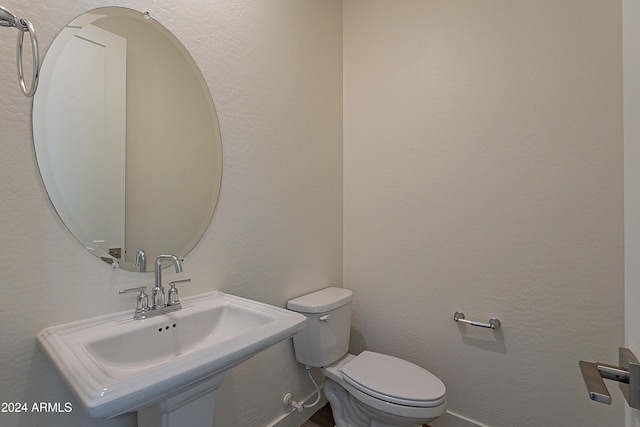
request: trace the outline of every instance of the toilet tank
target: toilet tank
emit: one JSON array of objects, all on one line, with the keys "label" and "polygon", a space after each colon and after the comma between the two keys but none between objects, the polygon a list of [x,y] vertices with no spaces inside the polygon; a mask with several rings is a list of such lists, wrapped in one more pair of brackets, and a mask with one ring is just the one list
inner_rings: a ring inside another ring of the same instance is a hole
[{"label": "toilet tank", "polygon": [[297,333],[293,338],[296,357],[297,361],[307,366],[314,367],[324,367],[336,361],[347,353],[349,345],[351,318],[352,292],[344,288],[330,287],[288,301],[287,308],[305,315],[308,319],[305,328]]}]

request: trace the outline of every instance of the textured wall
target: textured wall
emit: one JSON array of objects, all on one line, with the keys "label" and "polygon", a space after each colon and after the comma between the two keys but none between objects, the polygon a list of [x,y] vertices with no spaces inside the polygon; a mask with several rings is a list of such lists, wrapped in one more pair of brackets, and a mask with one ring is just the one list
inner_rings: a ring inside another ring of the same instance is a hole
[{"label": "textured wall", "polygon": [[[576,363],[580,359],[617,362],[617,347],[623,344],[623,274],[621,1],[421,1],[344,0],[344,242],[345,287],[355,290],[353,350],[368,348],[405,357],[430,369],[446,383],[452,411],[492,427],[575,426],[623,426],[623,399],[614,383],[611,387],[615,404],[610,407],[589,401]],[[459,327],[451,320],[456,309],[464,311],[468,318],[486,321],[495,314],[504,324],[497,332]]]},{"label": "textured wall", "polygon": [[[167,0],[93,1],[6,0],[2,5],[34,22],[43,55],[59,30],[76,16],[97,6],[118,5],[148,12],[181,39],[202,70],[212,92],[220,122],[224,154],[223,186],[214,220],[199,245],[185,261],[185,275],[194,281],[182,291],[185,296],[217,289],[281,306],[289,299],[326,285],[342,284],[342,5],[340,1],[171,1]],[[119,296],[117,290],[152,280],[152,276],[110,270],[81,247],[63,226],[50,204],[37,172],[31,134],[31,101],[20,94],[15,75],[15,30],[0,30],[0,79],[3,83],[0,120],[2,152],[0,163],[0,284],[3,306],[0,312],[0,402],[73,402],[74,411],[68,414],[0,414],[0,426],[134,426],[135,416],[125,416],[109,421],[95,421],[87,417],[35,344],[35,335],[44,327],[132,307],[133,300]],[[313,392],[305,373],[295,363],[291,342],[284,342],[231,371],[220,390],[216,420],[220,426],[263,426],[283,413],[281,398],[289,390],[298,398]]]}]

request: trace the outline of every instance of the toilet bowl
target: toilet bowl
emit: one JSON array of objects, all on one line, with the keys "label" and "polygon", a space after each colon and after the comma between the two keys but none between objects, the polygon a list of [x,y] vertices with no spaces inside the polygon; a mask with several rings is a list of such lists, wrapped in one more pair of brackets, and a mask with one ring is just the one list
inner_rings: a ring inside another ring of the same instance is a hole
[{"label": "toilet bowl", "polygon": [[287,307],[308,317],[307,326],[294,337],[294,346],[297,360],[307,366],[319,367],[325,377],[324,393],[331,405],[336,427],[418,427],[443,415],[446,410],[446,389],[442,381],[428,371],[412,363],[396,357],[370,351],[364,351],[358,355],[347,353],[350,328],[352,291],[331,287],[289,301]]},{"label": "toilet bowl", "polygon": [[[337,426],[342,427],[339,420],[345,421],[345,427],[350,425],[409,427],[420,426],[443,415],[446,410],[446,390],[444,384],[431,373],[405,360],[374,352],[365,351],[357,356],[349,354],[333,364],[321,369],[325,377],[325,394],[332,407]],[[362,419],[362,424],[349,424],[349,420]],[[344,406],[345,402],[349,402],[351,413]],[[339,388],[343,389],[346,393],[341,394]],[[336,405],[340,412],[336,414]]]}]

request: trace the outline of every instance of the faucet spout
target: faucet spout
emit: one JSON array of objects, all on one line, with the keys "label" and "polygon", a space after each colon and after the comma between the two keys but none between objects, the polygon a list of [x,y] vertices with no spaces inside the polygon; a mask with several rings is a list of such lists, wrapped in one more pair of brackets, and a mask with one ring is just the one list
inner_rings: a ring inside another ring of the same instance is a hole
[{"label": "faucet spout", "polygon": [[154,308],[161,308],[165,306],[165,302],[164,289],[162,285],[162,263],[165,261],[171,261],[174,265],[176,273],[182,273],[182,264],[179,258],[174,255],[161,255],[156,258],[155,265],[155,285],[152,296],[153,298],[153,304]]},{"label": "faucet spout", "polygon": [[143,249],[139,249],[136,253],[135,261],[135,265],[139,267],[139,271],[142,272],[146,272],[146,254],[144,250]]}]

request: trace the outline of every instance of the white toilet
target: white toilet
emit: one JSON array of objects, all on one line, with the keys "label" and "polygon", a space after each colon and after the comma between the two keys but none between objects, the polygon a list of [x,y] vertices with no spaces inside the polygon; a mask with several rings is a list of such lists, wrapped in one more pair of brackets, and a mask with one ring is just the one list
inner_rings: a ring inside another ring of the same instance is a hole
[{"label": "white toilet", "polygon": [[412,363],[392,356],[366,351],[356,356],[348,353],[351,319],[352,291],[343,288],[330,287],[288,301],[287,308],[305,315],[308,319],[306,327],[294,336],[296,359],[306,366],[322,368],[325,379],[324,393],[331,405],[336,427],[418,427],[443,415],[446,410],[446,387],[435,375]]}]

